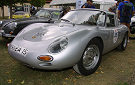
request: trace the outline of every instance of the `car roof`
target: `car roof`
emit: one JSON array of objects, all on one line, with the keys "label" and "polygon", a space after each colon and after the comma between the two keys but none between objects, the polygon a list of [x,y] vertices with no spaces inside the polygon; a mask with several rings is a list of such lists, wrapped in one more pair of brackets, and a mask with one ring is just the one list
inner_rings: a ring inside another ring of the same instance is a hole
[{"label": "car roof", "polygon": [[73,11],[83,10],[92,11],[99,11],[104,12],[108,14],[115,14],[115,13],[103,10],[99,9],[87,8],[81,8],[79,9],[74,9]]},{"label": "car roof", "polygon": [[54,8],[41,8],[41,10],[53,10],[51,11],[55,10],[60,11],[60,9]]},{"label": "car roof", "polygon": [[81,8],[79,9],[73,9],[76,10],[87,10],[92,11],[90,10],[97,11],[102,11],[100,9],[96,9],[90,8]]}]

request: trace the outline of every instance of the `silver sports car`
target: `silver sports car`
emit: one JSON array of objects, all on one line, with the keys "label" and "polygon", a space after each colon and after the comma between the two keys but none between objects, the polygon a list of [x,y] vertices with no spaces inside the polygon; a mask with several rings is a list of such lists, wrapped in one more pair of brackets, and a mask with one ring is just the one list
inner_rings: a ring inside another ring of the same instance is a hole
[{"label": "silver sports car", "polygon": [[62,17],[60,21],[53,24],[41,23],[34,24],[30,25],[23,29],[9,45],[8,48],[9,53],[12,57],[21,62],[25,64],[34,68],[50,70],[57,70],[66,68],[71,67],[73,67],[76,72],[83,75],[87,75],[91,74],[96,71],[96,70],[99,66],[101,61],[101,56],[106,53],[117,47],[122,50],[126,50],[125,49],[127,45],[128,35],[128,30],[126,26],[120,24],[115,14],[110,12],[103,11],[96,9],[75,9],[77,10],[73,10],[68,13],[63,17]]}]

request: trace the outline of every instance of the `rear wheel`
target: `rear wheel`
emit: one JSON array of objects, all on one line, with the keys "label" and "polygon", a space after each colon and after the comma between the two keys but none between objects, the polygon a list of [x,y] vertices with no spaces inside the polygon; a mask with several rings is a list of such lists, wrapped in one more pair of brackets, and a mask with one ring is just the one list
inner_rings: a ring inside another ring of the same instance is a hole
[{"label": "rear wheel", "polygon": [[130,32],[131,34],[135,34],[135,26],[130,26]]},{"label": "rear wheel", "polygon": [[78,63],[73,67],[76,72],[78,73],[86,76],[95,72],[99,66],[101,61],[102,47],[99,40],[95,39],[91,41],[90,41],[85,50],[82,56],[82,57]]}]

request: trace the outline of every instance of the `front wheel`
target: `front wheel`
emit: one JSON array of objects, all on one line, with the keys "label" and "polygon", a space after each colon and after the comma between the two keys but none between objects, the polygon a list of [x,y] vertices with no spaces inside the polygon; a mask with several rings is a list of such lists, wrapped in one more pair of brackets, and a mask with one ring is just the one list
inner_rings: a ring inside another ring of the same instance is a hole
[{"label": "front wheel", "polygon": [[82,56],[82,57],[78,63],[73,67],[76,72],[78,73],[86,76],[91,74],[95,72],[99,66],[101,61],[102,47],[99,41],[99,40],[96,39],[91,41],[90,42],[87,46]]}]

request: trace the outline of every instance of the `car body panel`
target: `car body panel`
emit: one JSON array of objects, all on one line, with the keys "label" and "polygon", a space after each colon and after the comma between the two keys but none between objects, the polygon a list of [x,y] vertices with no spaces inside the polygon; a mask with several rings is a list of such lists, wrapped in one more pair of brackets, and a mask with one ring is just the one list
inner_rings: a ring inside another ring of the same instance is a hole
[{"label": "car body panel", "polygon": [[[59,19],[60,11],[60,9],[46,8],[42,8],[44,9],[41,9],[34,15],[29,18],[15,19],[11,19],[11,22],[10,19],[5,21],[6,20],[2,21],[1,27],[0,27],[1,29],[0,30],[4,30],[5,31],[1,33],[2,35],[2,37],[10,38],[11,36],[11,38],[16,36],[23,28],[31,24],[36,23],[55,23],[53,22]],[[43,15],[41,18],[41,14],[42,14],[45,13],[47,14],[43,17]],[[46,16],[49,15],[49,17]],[[56,13],[56,17],[55,15]]]},{"label": "car body panel", "polygon": [[[62,18],[60,23],[48,24],[50,23],[39,23],[30,25],[21,31],[9,45],[8,50],[10,55],[17,60],[32,67],[42,69],[62,69],[74,66],[80,59],[82,56],[89,42],[95,38],[99,39],[101,42],[102,47],[103,45],[103,50],[102,54],[104,54],[110,51],[120,45],[124,37],[124,34],[129,31],[128,30],[126,26],[118,24],[117,26],[111,27],[107,27],[106,24],[106,22],[104,26],[97,25],[77,24],[72,22],[72,23],[65,19],[70,19],[67,17],[71,17],[75,15],[73,14],[76,13],[81,12],[79,13],[91,12],[91,13],[95,12],[95,14],[104,15],[110,14],[110,15],[115,16],[115,14],[112,14],[110,12],[106,12],[94,9],[80,9],[78,10],[74,10],[67,14]],[[62,51],[54,53],[51,50],[52,47],[55,46],[56,42],[61,42],[61,40],[65,41],[65,39],[66,39],[68,43],[64,49]],[[52,61],[42,61],[38,59],[39,56],[43,56],[41,55],[48,55],[53,57]],[[22,48],[28,51],[24,53],[26,54],[21,54],[23,53]],[[114,17],[115,21],[117,21],[117,19],[118,18]],[[77,18],[82,15],[79,15],[76,19],[80,19],[81,18]],[[17,51],[19,47],[21,50]],[[89,16],[90,15],[91,17],[91,14],[87,15]],[[74,18],[73,21],[75,18],[74,16]],[[78,23],[78,20],[76,20],[77,21]]]},{"label": "car body panel", "polygon": [[[19,11],[15,12],[12,16],[13,19],[25,18],[29,18],[30,16],[30,14],[26,12],[22,11]],[[10,20],[10,17],[9,18]]]}]

